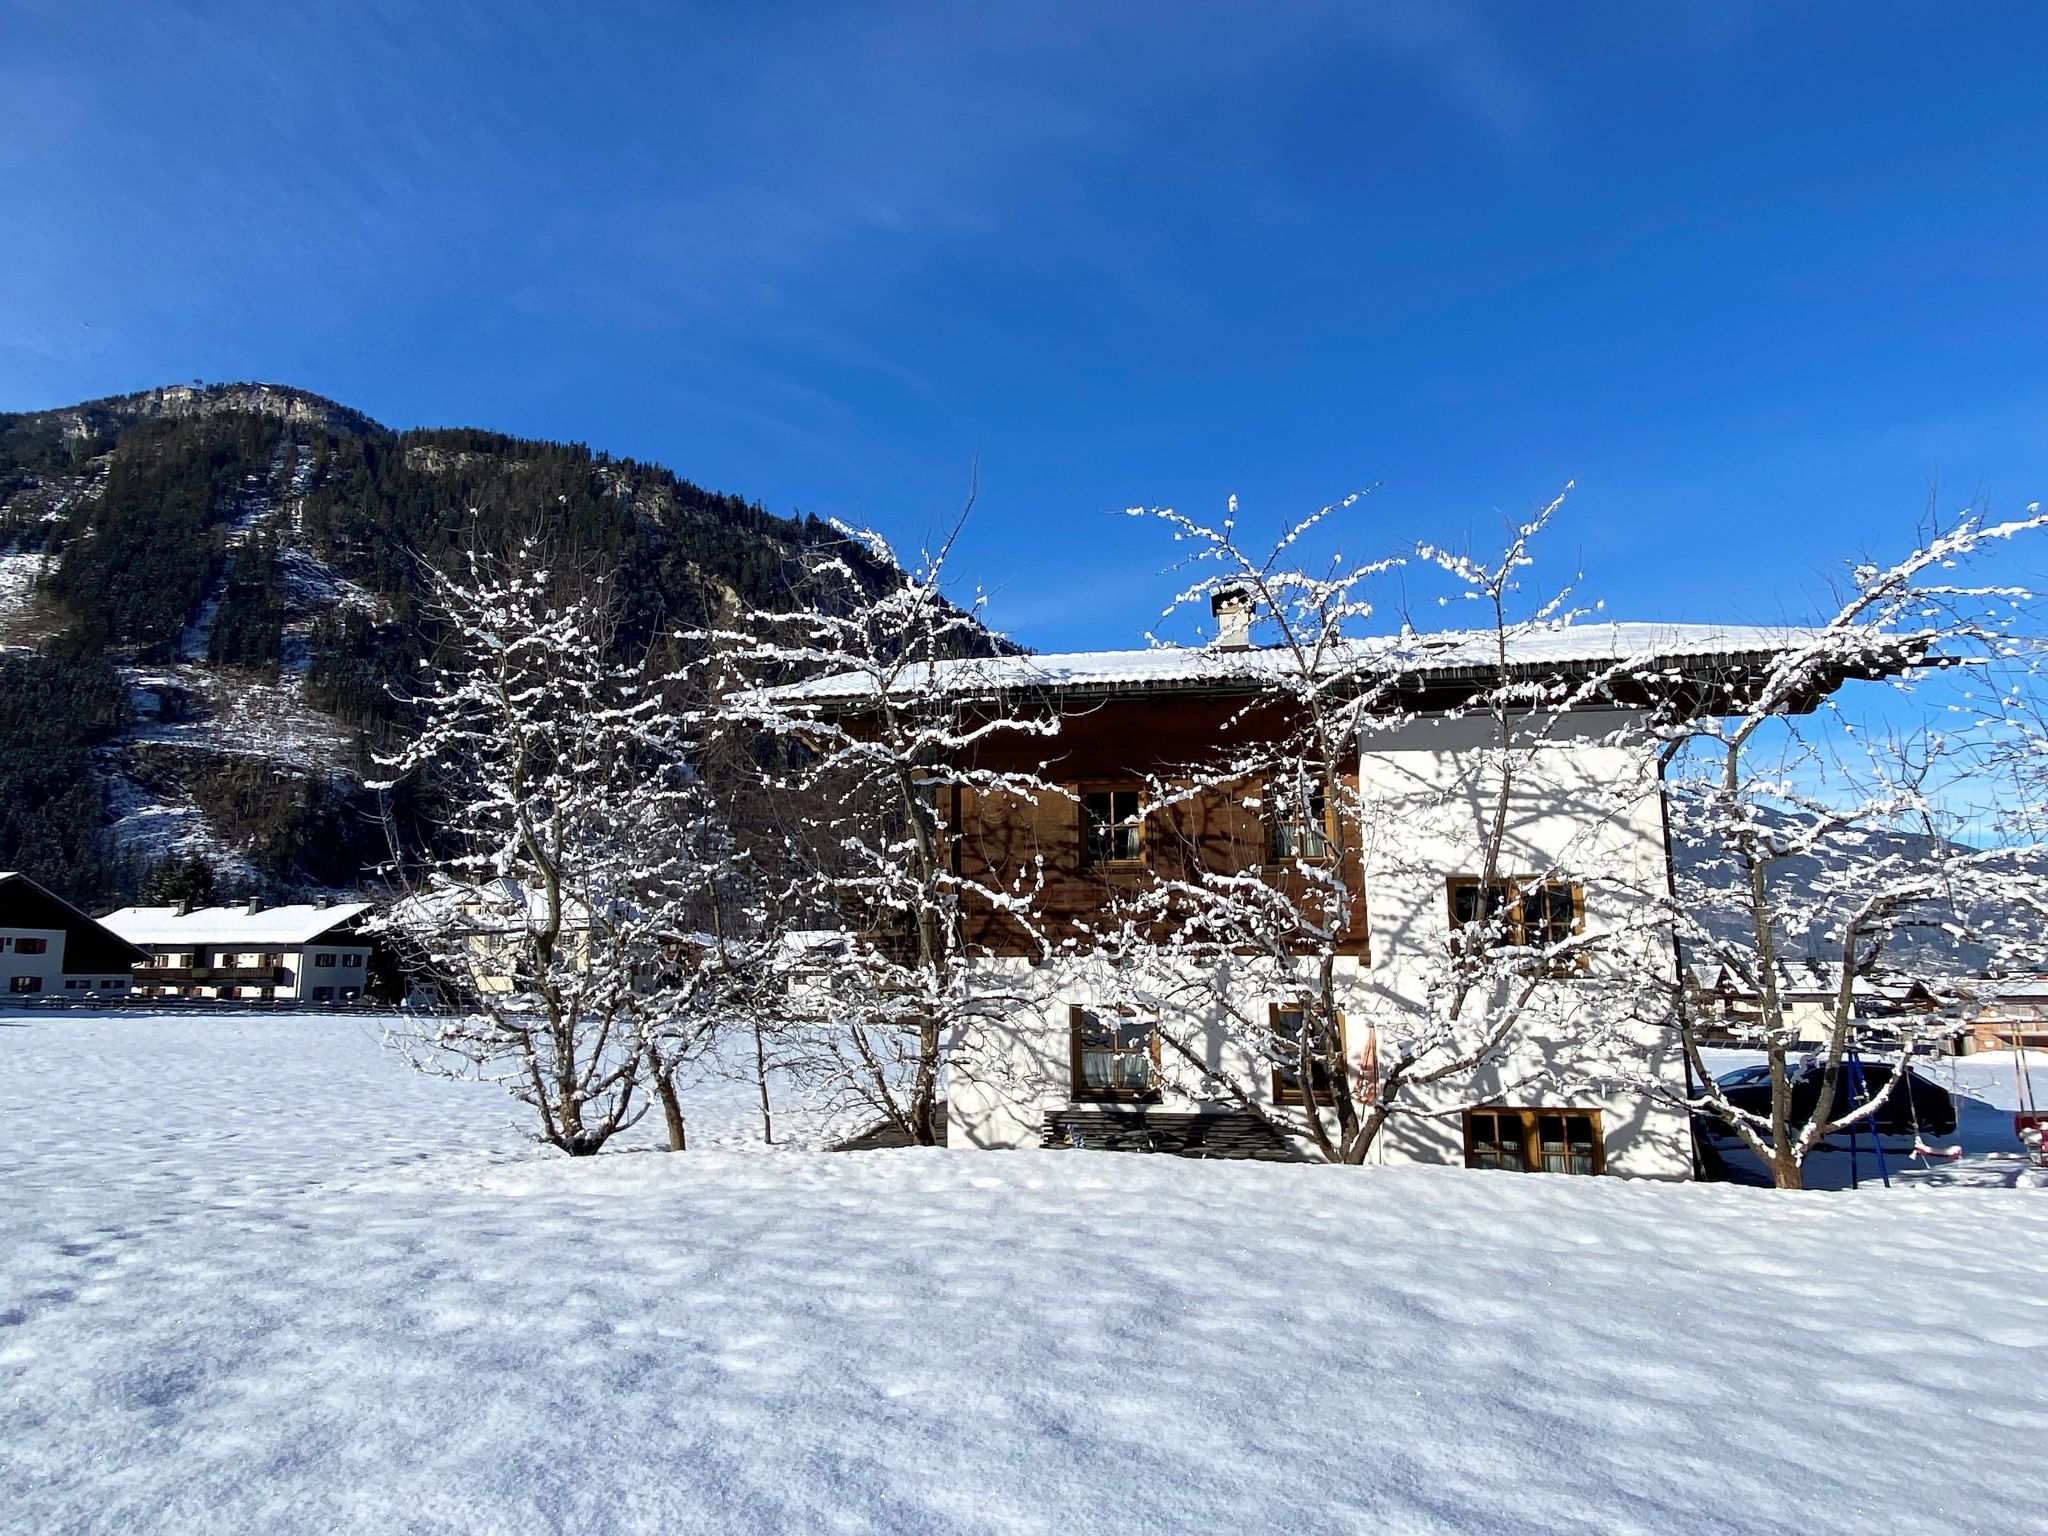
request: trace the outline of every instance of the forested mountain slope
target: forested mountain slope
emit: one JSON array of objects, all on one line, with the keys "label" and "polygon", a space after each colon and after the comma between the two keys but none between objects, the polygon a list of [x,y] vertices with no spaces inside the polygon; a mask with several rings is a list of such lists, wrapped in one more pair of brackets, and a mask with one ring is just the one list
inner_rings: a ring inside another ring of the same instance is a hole
[{"label": "forested mountain slope", "polygon": [[[780,605],[802,550],[837,537],[817,518],[782,518],[736,496],[711,493],[661,468],[567,445],[464,429],[392,432],[359,413],[303,391],[259,384],[168,388],[0,419],[0,869],[20,868],[87,905],[182,886],[267,893],[356,884],[385,851],[386,836],[361,783],[370,752],[406,725],[392,687],[435,642],[420,600],[420,563],[442,564],[472,542],[492,546],[538,528],[564,560],[603,562],[618,572],[629,643],[670,632],[737,602]],[[895,569],[844,549],[865,583],[892,584]]]}]

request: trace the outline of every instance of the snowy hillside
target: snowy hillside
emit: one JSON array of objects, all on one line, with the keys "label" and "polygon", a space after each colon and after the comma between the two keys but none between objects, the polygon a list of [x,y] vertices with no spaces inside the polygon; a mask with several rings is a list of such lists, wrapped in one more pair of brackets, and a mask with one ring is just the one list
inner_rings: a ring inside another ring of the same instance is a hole
[{"label": "snowy hillside", "polygon": [[[48,1132],[0,1141],[0,1524],[26,1531],[1132,1532],[1137,1530],[1706,1533],[1854,1529],[2014,1532],[2041,1528],[2036,1448],[2048,1432],[2048,1308],[2038,1285],[2048,1200],[2036,1190],[1926,1189],[1810,1195],[1443,1170],[1367,1171],[1094,1154],[748,1152],[744,1102],[720,1093],[692,1114],[727,1150],[561,1160],[523,1145],[498,1092],[418,1078],[377,1046],[368,1020],[31,1018],[0,1026],[0,1122]],[[51,1084],[95,1083],[52,1112]]]},{"label": "snowy hillside", "polygon": [[[532,529],[614,569],[626,646],[693,624],[735,602],[789,602],[785,572],[808,543],[838,538],[819,520],[777,517],[739,498],[710,493],[662,469],[570,446],[466,430],[393,432],[345,406],[278,385],[177,387],[0,419],[0,659],[63,672],[46,690],[90,694],[102,685],[86,672],[103,664],[133,703],[123,728],[66,744],[91,751],[100,827],[36,827],[40,798],[13,786],[0,762],[0,827],[23,825],[0,855],[90,905],[129,896],[160,867],[197,858],[228,882],[280,894],[354,885],[388,849],[360,780],[371,752],[408,728],[401,696],[433,642],[432,618],[419,609],[421,567]],[[884,587],[901,578],[892,566],[854,555],[859,581]],[[105,846],[63,857],[50,851],[97,837]]]}]

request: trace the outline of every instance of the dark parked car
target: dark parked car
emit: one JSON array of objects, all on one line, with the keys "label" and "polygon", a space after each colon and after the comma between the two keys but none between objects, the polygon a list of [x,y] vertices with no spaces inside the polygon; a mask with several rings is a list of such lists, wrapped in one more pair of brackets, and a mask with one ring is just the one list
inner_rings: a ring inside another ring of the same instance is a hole
[{"label": "dark parked car", "polygon": [[[1911,1136],[1916,1128],[1926,1136],[1950,1136],[1956,1130],[1957,1118],[1953,1100],[1947,1090],[1908,1069],[1906,1081],[1893,1092],[1876,1114],[1877,1129],[1888,1136]],[[1771,1104],[1771,1087],[1767,1068],[1744,1067],[1717,1079],[1725,1098],[1734,1107],[1767,1119]],[[1840,1118],[1866,1099],[1878,1097],[1892,1078],[1893,1068],[1890,1064],[1866,1062],[1862,1066],[1863,1094],[1853,1094],[1850,1069],[1845,1062],[1838,1072],[1831,1118]],[[1795,1124],[1806,1122],[1818,1102],[1823,1076],[1821,1064],[1787,1063],[1792,1082],[1791,1113]]]}]

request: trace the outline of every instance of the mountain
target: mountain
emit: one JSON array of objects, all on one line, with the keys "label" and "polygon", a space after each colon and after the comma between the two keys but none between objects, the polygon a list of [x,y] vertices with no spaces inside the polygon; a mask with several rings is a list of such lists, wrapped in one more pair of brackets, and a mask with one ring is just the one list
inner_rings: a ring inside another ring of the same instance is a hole
[{"label": "mountain", "polygon": [[144,894],[285,894],[356,885],[386,853],[385,832],[361,782],[372,752],[407,724],[391,689],[432,645],[432,618],[421,611],[420,567],[540,526],[566,559],[601,561],[616,570],[630,644],[740,605],[787,603],[788,579],[804,550],[830,541],[875,591],[902,579],[895,568],[845,547],[818,518],[779,517],[740,497],[710,492],[662,468],[571,445],[466,429],[394,431],[339,403],[287,386],[173,386],[51,410],[0,416],[0,868],[19,868],[86,904]]},{"label": "mountain", "polygon": [[[1899,826],[1877,823],[1836,832],[1812,850],[1773,862],[1767,877],[1779,916],[1773,941],[1783,962],[1811,975],[1815,965],[1839,975],[1841,927],[1874,886],[1895,880],[1902,871],[1930,871],[1983,855],[1978,847]],[[1880,965],[1891,976],[1925,979],[1976,975],[1988,969],[2047,965],[2038,924],[2027,911],[1986,895],[1981,887],[1950,904],[1929,902],[1907,909],[1892,932]],[[1711,935],[1745,953],[1755,950],[1745,881],[1696,781],[1668,785],[1673,869],[1679,892]],[[1809,813],[1765,805],[1753,811],[1765,835],[1789,848],[1811,839],[1815,822]],[[1992,874],[2018,879],[2033,867],[2027,855],[2015,851],[1988,861]],[[1705,963],[1709,957],[1685,944],[1683,958],[1687,964]],[[1946,929],[1958,921],[1973,935],[1964,939]]]}]

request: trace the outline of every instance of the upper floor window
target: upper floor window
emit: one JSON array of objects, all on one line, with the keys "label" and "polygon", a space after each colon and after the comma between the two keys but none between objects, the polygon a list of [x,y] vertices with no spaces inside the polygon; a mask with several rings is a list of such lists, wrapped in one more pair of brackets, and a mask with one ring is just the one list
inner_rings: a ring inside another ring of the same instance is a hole
[{"label": "upper floor window", "polygon": [[20,937],[15,940],[14,948],[17,954],[26,955],[47,953],[48,940],[41,937]]},{"label": "upper floor window", "polygon": [[1270,823],[1269,853],[1273,860],[1317,860],[1329,857],[1331,839],[1325,793],[1321,786],[1274,795],[1273,818]]},{"label": "upper floor window", "polygon": [[1115,1099],[1149,1099],[1158,1097],[1158,1037],[1150,1018],[1128,1011],[1089,1008],[1075,1005],[1070,1008],[1071,1087],[1074,1098]]},{"label": "upper floor window", "polygon": [[1472,877],[1453,877],[1447,882],[1450,916],[1454,936],[1476,925],[1495,925],[1492,942],[1501,947],[1542,949],[1561,944],[1582,929],[1583,893],[1577,885],[1563,881],[1499,880],[1484,882]]},{"label": "upper floor window", "polygon": [[336,957],[331,951],[315,954],[314,965],[318,968],[333,968],[336,964]]},{"label": "upper floor window", "polygon": [[1083,818],[1083,861],[1086,866],[1141,863],[1144,854],[1142,794],[1137,786],[1086,790],[1081,795]]}]

